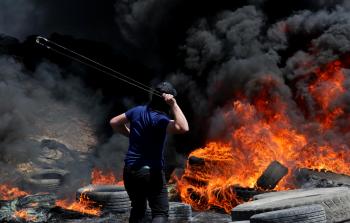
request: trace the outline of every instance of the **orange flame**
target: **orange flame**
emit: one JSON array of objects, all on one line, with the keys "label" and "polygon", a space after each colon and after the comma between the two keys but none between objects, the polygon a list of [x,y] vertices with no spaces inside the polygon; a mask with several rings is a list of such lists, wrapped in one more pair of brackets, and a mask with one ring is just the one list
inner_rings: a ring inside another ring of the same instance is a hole
[{"label": "orange flame", "polygon": [[228,213],[235,206],[242,202],[236,196],[234,186],[248,187],[252,188],[256,186],[256,182],[266,168],[272,161],[276,160],[289,168],[289,175],[282,180],[275,189],[280,190],[293,188],[292,177],[292,171],[300,166],[315,169],[324,169],[339,173],[350,174],[350,156],[347,145],[339,142],[336,147],[327,140],[326,131],[333,128],[336,120],[344,114],[343,107],[332,104],[332,100],[339,98],[345,93],[343,84],[345,76],[340,67],[340,61],[331,62],[324,70],[319,69],[315,71],[316,79],[309,85],[308,89],[318,108],[318,113],[316,119],[307,120],[291,118],[291,106],[295,106],[295,103],[287,103],[291,98],[287,99],[276,93],[276,89],[281,83],[268,76],[261,79],[260,88],[252,97],[234,101],[230,109],[223,117],[229,120],[229,116],[233,114],[238,122],[227,129],[231,129],[231,138],[221,141],[213,141],[208,143],[203,147],[192,152],[189,156],[194,156],[203,159],[203,164],[193,165],[187,164],[184,175],[178,181],[178,191],[183,201],[192,205],[195,209],[206,210],[214,206],[224,208]]},{"label": "orange flame", "polygon": [[68,200],[57,200],[55,205],[68,210],[71,210],[87,214],[98,216],[101,214],[101,210],[100,207],[96,207],[96,203],[93,201],[89,200],[89,199],[86,195],[86,191],[80,194],[79,201],[76,201],[72,202]]},{"label": "orange flame", "polygon": [[29,212],[28,214],[28,210],[24,209],[20,210],[15,212],[13,217],[14,217],[18,218],[23,219],[29,222],[32,221],[36,221],[37,219],[37,217],[32,215]]},{"label": "orange flame", "polygon": [[[65,209],[71,210],[87,214],[98,216],[101,214],[101,208],[99,207],[95,207],[98,205],[93,201],[89,200],[89,199],[86,195],[86,193],[82,193],[78,201],[71,202],[70,200],[57,200],[56,205],[61,207]],[[101,170],[100,170],[96,168],[91,172],[91,183],[97,185],[123,185],[123,181],[118,181],[112,171],[107,171],[109,172],[105,173]]]},{"label": "orange flame", "polygon": [[20,188],[9,186],[11,185],[2,184],[4,185],[0,185],[0,199],[3,200],[11,200],[15,199],[19,197],[28,195],[28,193],[19,189]]},{"label": "orange flame", "polygon": [[124,185],[123,181],[118,181],[114,174],[113,175],[113,171],[108,171],[107,173],[103,173],[103,171],[96,168],[92,170],[91,177],[91,183],[97,185]]},{"label": "orange flame", "polygon": [[331,128],[334,120],[338,117],[344,113],[343,108],[339,107],[333,108],[331,102],[343,95],[345,91],[343,84],[345,79],[345,75],[341,69],[341,64],[339,61],[335,61],[329,64],[328,63],[326,70],[322,71],[319,69],[316,70],[317,78],[313,83],[309,85],[309,91],[316,103],[321,107],[321,111],[318,115],[317,118],[321,123],[323,127],[327,129]]}]

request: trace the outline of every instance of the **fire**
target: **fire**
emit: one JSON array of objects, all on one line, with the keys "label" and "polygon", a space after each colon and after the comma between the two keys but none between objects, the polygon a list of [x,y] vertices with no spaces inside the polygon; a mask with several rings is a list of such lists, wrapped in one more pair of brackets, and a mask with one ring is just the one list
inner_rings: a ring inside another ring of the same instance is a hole
[{"label": "fire", "polygon": [[10,186],[5,184],[1,185],[0,186],[0,199],[3,200],[12,200],[19,197],[28,195],[28,193],[19,189],[20,188]]},{"label": "fire", "polygon": [[28,210],[24,209],[21,210],[17,211],[16,211],[14,215],[14,217],[26,220],[28,222],[32,221],[36,221],[37,219],[37,218],[29,213]]},{"label": "fire", "polygon": [[96,168],[92,170],[91,177],[91,183],[97,185],[124,185],[123,181],[118,181],[112,171],[108,171],[107,173],[103,173],[103,171]]},{"label": "fire", "polygon": [[69,200],[60,200],[56,201],[56,206],[69,210],[71,210],[87,214],[98,216],[101,214],[101,210],[100,207],[96,207],[96,203],[90,200],[89,199],[86,195],[86,193],[82,193],[79,199],[79,201],[70,202]]},{"label": "fire", "polygon": [[[89,200],[89,199],[86,195],[86,193],[82,193],[78,201],[71,202],[70,200],[57,200],[56,205],[65,209],[71,210],[87,214],[98,216],[101,214],[101,208],[93,201]],[[119,185],[123,185],[123,181],[118,181],[112,171],[107,171],[109,172],[105,173],[101,170],[100,170],[96,168],[91,172],[91,183],[97,185],[112,185],[110,184]]]},{"label": "fire", "polygon": [[324,71],[317,69],[315,73],[318,74],[316,79],[309,87],[309,91],[317,105],[321,107],[319,114],[317,115],[317,119],[321,122],[324,128],[331,128],[334,120],[338,117],[344,113],[343,108],[339,107],[333,108],[331,102],[340,97],[346,92],[343,85],[345,79],[345,75],[341,69],[341,64],[339,61],[335,61],[329,64],[328,63],[326,70]]},{"label": "fire", "polygon": [[[178,181],[178,190],[183,201],[192,205],[195,209],[206,210],[214,206],[222,208],[229,212],[233,207],[242,202],[235,196],[234,186],[254,188],[257,180],[262,173],[271,162],[276,160],[289,168],[289,175],[283,179],[275,189],[282,190],[293,188],[292,179],[292,171],[300,167],[306,167],[314,169],[322,169],[339,173],[350,174],[349,164],[350,160],[349,147],[343,142],[331,142],[327,137],[328,131],[335,131],[336,120],[344,114],[343,106],[331,103],[342,97],[345,91],[344,86],[345,76],[338,60],[329,64],[323,69],[318,69],[314,72],[315,78],[309,82],[308,90],[318,112],[315,117],[308,117],[300,118],[303,109],[296,109],[296,104],[291,97],[287,98],[279,93],[280,80],[267,76],[257,82],[258,90],[253,96],[243,98],[233,102],[224,117],[237,122],[228,127],[231,131],[229,139],[208,142],[205,146],[192,152],[189,157],[194,156],[205,161],[202,165],[192,165],[188,163],[183,176]],[[296,115],[291,111],[299,111]]]}]

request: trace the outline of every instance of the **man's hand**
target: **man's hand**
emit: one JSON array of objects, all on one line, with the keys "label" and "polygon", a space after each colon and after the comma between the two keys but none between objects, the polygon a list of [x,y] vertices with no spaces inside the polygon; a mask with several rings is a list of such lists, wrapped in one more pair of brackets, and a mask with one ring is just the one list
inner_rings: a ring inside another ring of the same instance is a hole
[{"label": "man's hand", "polygon": [[166,103],[171,107],[175,105],[176,104],[176,100],[173,95],[164,93],[163,92],[162,96]]}]

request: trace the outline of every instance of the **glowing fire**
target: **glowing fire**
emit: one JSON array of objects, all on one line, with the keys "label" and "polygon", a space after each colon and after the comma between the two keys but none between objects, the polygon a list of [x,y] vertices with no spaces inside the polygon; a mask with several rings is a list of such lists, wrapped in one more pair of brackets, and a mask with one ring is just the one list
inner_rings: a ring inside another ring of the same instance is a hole
[{"label": "glowing fire", "polygon": [[62,208],[79,212],[86,214],[88,214],[98,216],[101,214],[101,210],[100,207],[96,207],[96,203],[90,200],[89,199],[86,195],[87,190],[84,194],[84,191],[80,196],[79,201],[76,201],[72,202],[68,200],[60,200],[56,201],[56,206],[62,207]]},{"label": "glowing fire", "polygon": [[323,169],[339,173],[350,174],[349,164],[350,160],[349,147],[343,142],[338,140],[335,144],[329,140],[329,131],[337,131],[334,126],[338,118],[344,115],[343,106],[331,103],[345,94],[344,86],[345,76],[343,72],[339,60],[326,65],[325,69],[319,69],[314,72],[315,78],[309,84],[307,89],[317,112],[316,116],[302,117],[303,108],[296,109],[297,105],[292,97],[288,98],[279,93],[278,86],[282,85],[278,79],[267,76],[257,81],[258,90],[252,97],[243,97],[239,100],[234,101],[224,116],[228,120],[237,120],[227,128],[231,130],[230,139],[221,141],[214,141],[207,143],[205,147],[193,151],[188,157],[194,156],[203,159],[204,163],[200,165],[187,165],[184,175],[178,181],[178,190],[183,201],[192,205],[195,209],[206,210],[214,206],[223,208],[228,212],[241,201],[235,196],[234,185],[253,188],[261,174],[272,161],[277,160],[289,168],[289,176],[285,177],[275,189],[279,190],[292,188],[291,173],[295,168],[304,167],[315,169]]},{"label": "glowing fire", "polygon": [[19,197],[28,195],[28,193],[19,189],[20,188],[10,186],[5,184],[1,185],[0,186],[0,200],[12,200]]},{"label": "glowing fire", "polygon": [[345,91],[343,84],[345,79],[344,73],[342,71],[340,66],[341,64],[338,60],[329,64],[328,65],[326,71],[317,70],[318,77],[313,83],[309,85],[309,91],[317,105],[321,107],[321,109],[317,117],[322,124],[324,128],[331,128],[334,120],[345,112],[342,107],[336,107],[332,108],[331,102],[335,99],[343,95]]},{"label": "glowing fire", "polygon": [[107,173],[103,173],[103,171],[96,168],[92,171],[91,176],[91,183],[97,185],[124,185],[123,181],[118,181],[112,171],[108,171]]},{"label": "glowing fire", "polygon": [[29,222],[32,221],[36,221],[37,219],[37,218],[29,213],[28,214],[28,210],[24,209],[21,210],[17,211],[16,211],[14,215],[14,217],[18,218],[23,219]]},{"label": "glowing fire", "polygon": [[[84,194],[84,192],[80,195],[79,201],[75,201],[73,202],[69,200],[57,200],[56,205],[66,209],[97,216],[101,214],[101,210],[100,207],[95,207],[98,205],[93,201],[89,200],[89,199],[86,195],[86,190]],[[123,185],[123,181],[118,181],[112,171],[107,171],[109,172],[105,173],[101,170],[100,170],[96,168],[91,172],[91,183],[97,185],[112,185],[110,184],[119,185]]]}]

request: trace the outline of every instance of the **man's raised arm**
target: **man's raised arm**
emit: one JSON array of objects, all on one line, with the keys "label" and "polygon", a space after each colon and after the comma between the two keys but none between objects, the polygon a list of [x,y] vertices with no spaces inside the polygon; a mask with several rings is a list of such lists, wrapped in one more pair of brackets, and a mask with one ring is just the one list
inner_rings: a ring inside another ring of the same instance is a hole
[{"label": "man's raised arm", "polygon": [[128,127],[125,125],[129,122],[125,114],[126,113],[124,113],[115,117],[110,120],[110,124],[114,131],[119,133],[127,137],[129,137],[130,131]]},{"label": "man's raised arm", "polygon": [[168,125],[167,128],[167,132],[169,133],[173,133],[177,134],[184,133],[189,131],[189,126],[186,118],[181,109],[178,105],[173,95],[169,94],[164,94],[162,95],[166,103],[169,105],[174,116],[174,120],[171,120]]}]

